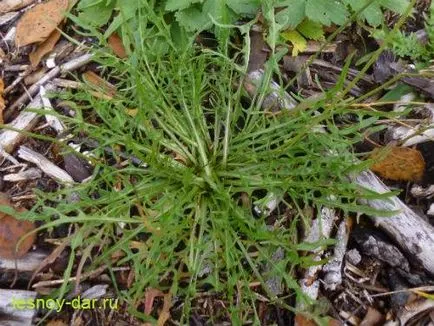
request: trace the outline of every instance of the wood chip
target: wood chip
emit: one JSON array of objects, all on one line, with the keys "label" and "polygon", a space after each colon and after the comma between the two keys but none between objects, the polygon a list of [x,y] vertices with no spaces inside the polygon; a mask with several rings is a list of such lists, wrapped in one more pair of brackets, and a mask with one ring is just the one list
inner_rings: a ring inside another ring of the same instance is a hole
[{"label": "wood chip", "polygon": [[36,168],[31,168],[17,173],[9,174],[5,175],[3,178],[4,181],[12,182],[16,182],[30,180],[37,179],[41,178],[42,175],[40,170]]},{"label": "wood chip", "polygon": [[60,31],[56,29],[50,35],[45,41],[38,45],[38,47],[28,55],[32,66],[34,68],[36,68],[44,56],[52,51],[59,39],[60,39],[61,33]]},{"label": "wood chip", "polygon": [[37,5],[25,13],[21,18],[17,25],[17,30],[15,40],[17,46],[19,47],[31,44],[45,41],[63,20],[65,11],[68,9],[68,0],[50,0],[50,1]]},{"label": "wood chip", "polygon": [[66,184],[72,184],[75,182],[72,178],[68,173],[51,162],[42,155],[22,145],[18,151],[18,157],[24,160],[32,163],[39,167],[42,171],[57,181]]}]

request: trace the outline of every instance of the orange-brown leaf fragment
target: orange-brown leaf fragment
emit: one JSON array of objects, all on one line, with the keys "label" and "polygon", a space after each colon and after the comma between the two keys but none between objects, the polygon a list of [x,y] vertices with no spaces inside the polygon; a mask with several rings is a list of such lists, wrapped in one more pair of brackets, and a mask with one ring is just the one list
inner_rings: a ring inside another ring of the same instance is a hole
[{"label": "orange-brown leaf fragment", "polygon": [[[33,223],[29,221],[19,220],[10,215],[0,212],[0,257],[10,259],[22,257],[30,250],[36,238],[36,234],[34,233],[26,237],[19,243],[19,241],[25,234],[36,229]],[[13,207],[6,196],[0,193],[0,205]],[[19,244],[18,249],[15,247]]]},{"label": "orange-brown leaf fragment", "polygon": [[56,29],[50,35],[45,41],[39,44],[37,48],[30,53],[29,56],[30,61],[33,68],[36,68],[44,56],[52,51],[55,46],[61,35],[60,31]]},{"label": "orange-brown leaf fragment", "polygon": [[117,56],[122,59],[127,57],[127,54],[124,46],[122,42],[122,40],[117,33],[114,33],[110,35],[108,39],[108,44],[115,54]]},{"label": "orange-brown leaf fragment", "polygon": [[82,75],[83,79],[87,82],[94,88],[98,91],[104,93],[100,95],[106,95],[110,98],[114,97],[116,94],[116,87],[107,81],[102,78],[92,71],[87,71]]},{"label": "orange-brown leaf fragment", "polygon": [[377,174],[386,179],[397,181],[419,181],[423,176],[425,168],[425,162],[421,153],[415,149],[404,147],[394,147],[389,147],[389,151],[384,158],[380,150],[374,150],[370,158],[376,160],[376,163],[370,168]]},{"label": "orange-brown leaf fragment", "polygon": [[19,47],[31,44],[45,41],[61,22],[64,18],[64,14],[67,10],[69,5],[68,0],[48,0],[50,1],[37,5],[25,13],[17,24],[17,28],[15,41],[17,46]]},{"label": "orange-brown leaf fragment", "polygon": [[5,107],[5,102],[3,97],[4,87],[4,83],[2,79],[0,77],[0,124],[2,124],[4,123],[3,116],[3,111]]}]

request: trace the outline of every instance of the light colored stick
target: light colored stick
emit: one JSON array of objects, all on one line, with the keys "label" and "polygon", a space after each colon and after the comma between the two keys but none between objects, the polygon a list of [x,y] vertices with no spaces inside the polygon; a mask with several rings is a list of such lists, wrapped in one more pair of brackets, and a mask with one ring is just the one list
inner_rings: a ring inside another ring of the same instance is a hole
[{"label": "light colored stick", "polygon": [[29,169],[21,172],[5,175],[3,178],[4,181],[12,182],[16,182],[28,180],[37,179],[41,178],[41,170],[40,170],[36,168],[31,168]]},{"label": "light colored stick", "polygon": [[[391,217],[376,215],[370,217],[375,223],[378,226],[391,236],[399,245],[405,251],[417,262],[421,264],[428,273],[434,275],[434,261],[433,257],[434,249],[434,227],[423,219],[407,206],[395,195],[387,199],[360,200],[361,203],[366,204],[377,210],[381,210],[390,212],[397,211],[395,215]],[[353,182],[363,187],[381,194],[390,192],[390,190],[372,171],[365,171],[356,176],[353,175],[349,177]]]},{"label": "light colored stick", "polygon": [[42,155],[30,149],[25,146],[21,146],[18,152],[18,156],[22,159],[26,161],[30,162],[36,165],[45,173],[57,181],[67,185],[73,184],[74,182],[73,178],[65,171],[54,164],[47,159]]},{"label": "light colored stick", "polygon": [[336,237],[337,242],[334,248],[334,254],[332,259],[323,267],[323,271],[326,273],[323,279],[324,281],[324,286],[326,289],[335,290],[337,286],[342,283],[342,266],[347,247],[348,242],[349,238],[349,228],[347,227],[347,223],[344,219],[339,225]]},{"label": "light colored stick", "polygon": [[[58,134],[63,132],[65,130],[65,126],[61,120],[55,116],[50,114],[46,114],[45,116],[46,120],[51,127],[56,130]],[[45,110],[53,112],[54,110],[49,99],[46,94],[46,89],[41,84],[40,89],[40,94],[44,107]]]},{"label": "light colored stick", "polygon": [[0,16],[0,26],[2,26],[10,22],[19,16],[19,12],[11,12],[4,14]]},{"label": "light colored stick", "polygon": [[86,54],[79,57],[73,59],[61,65],[56,67],[49,71],[46,75],[33,85],[4,112],[4,119],[7,120],[9,119],[13,111],[19,109],[21,105],[22,105],[29,100],[29,96],[35,96],[36,93],[38,93],[40,86],[46,84],[47,82],[61,74],[72,71],[86,64],[91,60],[92,56],[91,54]]},{"label": "light colored stick", "polygon": [[[24,111],[19,114],[14,120],[6,126],[19,130],[25,130],[27,131],[32,129],[38,121],[39,117],[38,113]],[[0,146],[5,151],[9,153],[13,151],[14,149],[21,141],[25,136],[21,133],[17,131],[9,130],[5,130],[0,133]],[[27,108],[31,108],[38,109],[42,107],[42,99],[38,96],[29,104]]]},{"label": "light colored stick", "polygon": [[43,252],[39,251],[34,251],[28,253],[23,257],[16,260],[14,259],[8,259],[0,258],[0,270],[3,271],[7,270],[14,271],[15,269],[19,272],[32,272],[36,270],[42,262],[47,256],[47,254]]},{"label": "light colored stick", "polygon": [[[334,222],[337,218],[335,210],[325,207],[320,210],[320,217],[312,221],[312,226],[304,240],[304,242],[313,243],[323,239],[321,238],[328,239],[333,228]],[[300,286],[303,292],[312,299],[316,299],[318,297],[320,284],[319,280],[317,279],[317,275],[323,266],[321,265],[314,265],[316,266],[311,266],[305,271],[302,279],[300,282]],[[319,248],[314,251],[314,255],[313,259],[316,261],[320,261],[324,250]],[[297,306],[300,308],[304,307],[303,303],[297,300]]]}]

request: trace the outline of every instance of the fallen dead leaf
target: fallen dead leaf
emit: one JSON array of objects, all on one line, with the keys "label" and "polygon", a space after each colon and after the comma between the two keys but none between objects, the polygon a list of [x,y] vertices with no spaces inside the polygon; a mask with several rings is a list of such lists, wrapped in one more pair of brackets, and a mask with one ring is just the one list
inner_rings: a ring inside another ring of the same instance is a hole
[{"label": "fallen dead leaf", "polygon": [[97,93],[93,92],[92,94],[97,97],[112,99],[116,94],[116,87],[105,80],[92,71],[87,71],[82,75],[83,79],[96,89],[98,91]]},{"label": "fallen dead leaf", "polygon": [[308,318],[301,314],[296,314],[295,317],[294,321],[294,325],[299,326],[316,326],[316,323]]},{"label": "fallen dead leaf", "polygon": [[118,57],[122,59],[127,57],[127,54],[124,46],[122,40],[117,33],[114,33],[110,35],[108,39],[108,44],[109,46]]},{"label": "fallen dead leaf", "polygon": [[2,79],[0,77],[0,124],[2,124],[4,123],[3,116],[3,111],[5,107],[5,102],[3,97],[4,87],[4,83]]},{"label": "fallen dead leaf", "polygon": [[163,307],[160,313],[157,321],[157,325],[160,326],[164,326],[166,322],[170,317],[170,309],[172,305],[172,297],[170,293],[166,294],[165,293],[164,298]]},{"label": "fallen dead leaf", "polygon": [[43,57],[47,54],[51,52],[60,38],[61,34],[60,30],[55,29],[46,40],[39,44],[37,48],[32,51],[29,55],[29,57],[32,67],[35,68],[37,67]]},{"label": "fallen dead leaf", "polygon": [[61,22],[64,18],[64,13],[67,11],[69,4],[68,0],[48,0],[50,1],[37,5],[25,13],[17,24],[17,28],[15,41],[17,46],[19,47],[31,44],[45,41]]},{"label": "fallen dead leaf", "polygon": [[380,150],[374,150],[370,158],[376,160],[376,163],[371,167],[372,171],[378,174],[382,177],[386,179],[398,181],[419,181],[423,176],[425,168],[425,162],[421,153],[415,149],[404,147],[396,147],[394,146],[389,148],[389,152],[383,157],[384,153]]},{"label": "fallen dead leaf", "polygon": [[60,319],[54,319],[49,321],[48,321],[46,325],[47,326],[65,326],[69,325]]},{"label": "fallen dead leaf", "polygon": [[156,297],[160,297],[164,296],[164,293],[158,289],[150,288],[145,292],[145,303],[144,312],[146,315],[150,315],[152,311],[153,307],[153,304]]},{"label": "fallen dead leaf", "polygon": [[[10,259],[22,257],[30,250],[36,238],[36,234],[34,233],[24,238],[20,243],[16,252],[16,247],[20,239],[29,232],[35,229],[35,227],[33,223],[29,221],[19,220],[10,215],[0,212],[0,257]],[[0,206],[6,206],[13,207],[5,194],[0,193]],[[22,211],[25,209],[22,208],[16,211]]]},{"label": "fallen dead leaf", "polygon": [[371,307],[369,307],[367,312],[360,324],[360,326],[366,326],[383,325],[385,320],[385,316],[375,309]]},{"label": "fallen dead leaf", "polygon": [[[318,324],[312,320],[301,314],[296,314],[295,316],[294,325],[297,326],[315,326]],[[340,326],[344,324],[340,322],[341,321],[332,318],[329,318],[327,325],[330,326]]]}]

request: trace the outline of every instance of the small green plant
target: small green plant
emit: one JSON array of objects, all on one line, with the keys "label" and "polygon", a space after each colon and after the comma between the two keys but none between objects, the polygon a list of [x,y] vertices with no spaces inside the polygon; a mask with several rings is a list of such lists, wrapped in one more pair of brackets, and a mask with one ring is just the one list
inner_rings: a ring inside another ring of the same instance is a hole
[{"label": "small green plant", "polygon": [[426,41],[419,39],[415,32],[407,33],[399,30],[389,31],[385,28],[373,31],[374,38],[383,41],[388,39],[386,46],[398,57],[411,59],[416,62],[420,66],[426,66],[434,57],[434,5],[431,5],[428,13],[425,17],[425,23]]},{"label": "small green plant", "polygon": [[[152,11],[165,16],[165,23],[170,30],[172,41],[187,40],[193,35],[204,30],[208,30],[216,34],[218,38],[220,33],[227,30],[220,27],[233,24],[242,19],[255,17],[260,11],[265,12],[271,9],[276,12],[271,23],[278,27],[279,31],[296,30],[298,35],[311,39],[319,39],[323,36],[322,27],[334,24],[339,26],[345,24],[352,13],[359,13],[358,18],[372,26],[378,26],[383,22],[385,9],[402,14],[409,4],[408,0],[262,0],[175,0],[155,1],[133,0],[128,1],[116,0],[81,0],[77,7],[82,24],[86,23],[89,28],[99,28],[108,24],[104,34],[106,38],[114,32],[125,32],[124,25],[137,26],[138,13],[139,9],[146,9],[143,18]],[[113,21],[109,22],[114,15]]]},{"label": "small green plant", "polygon": [[[284,111],[279,114],[265,114],[261,103],[270,91],[268,83],[258,85],[256,97],[251,98],[244,90],[245,69],[225,54],[195,47],[181,48],[174,43],[164,15],[150,14],[143,6],[136,11],[137,25],[125,34],[132,45],[129,59],[122,60],[98,50],[95,58],[104,68],[106,77],[116,84],[119,93],[111,100],[95,98],[90,92],[83,91],[61,96],[75,104],[76,116],[65,121],[73,131],[100,144],[91,151],[95,168],[92,181],[52,193],[39,193],[39,201],[30,214],[45,222],[44,228],[50,229],[61,224],[71,224],[71,235],[67,238],[71,251],[64,277],[67,279],[83,269],[83,273],[107,266],[118,294],[128,305],[130,313],[144,320],[153,320],[144,314],[141,304],[147,289],[156,288],[171,295],[175,318],[186,324],[190,315],[199,307],[194,305],[198,292],[224,300],[228,312],[208,316],[213,321],[229,320],[234,324],[259,323],[258,298],[263,296],[272,304],[288,310],[295,310],[271,291],[266,281],[275,277],[281,282],[286,295],[294,295],[298,302],[314,303],[301,292],[295,276],[296,270],[320,263],[302,252],[331,244],[330,239],[308,244],[301,242],[297,231],[300,224],[309,225],[322,206],[334,207],[344,212],[373,212],[355,202],[366,193],[350,183],[346,175],[363,167],[356,165],[352,145],[363,138],[362,134],[377,118],[362,110],[355,111],[347,109],[347,102],[338,95],[344,88],[346,66],[341,80],[320,99],[292,111]],[[281,204],[274,216],[267,218],[253,214],[253,206],[272,193],[279,197]],[[133,272],[133,281],[129,287],[117,285],[115,268],[129,266]],[[116,154],[119,150],[140,160],[143,164],[126,163]],[[73,286],[66,281],[56,293],[63,297]],[[156,55],[155,38],[167,47],[163,54]],[[284,253],[279,261],[271,259],[278,249]],[[313,208],[313,214],[307,214],[305,208]],[[265,80],[272,75],[267,69]],[[223,43],[230,43],[228,34]],[[259,288],[250,285],[261,283]]]}]

